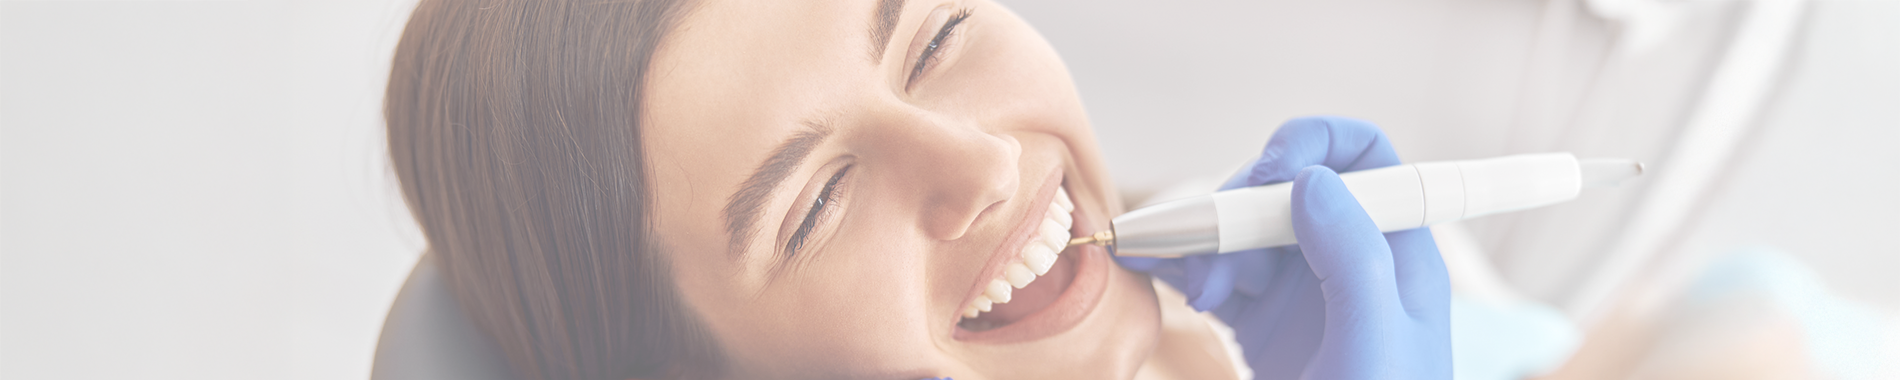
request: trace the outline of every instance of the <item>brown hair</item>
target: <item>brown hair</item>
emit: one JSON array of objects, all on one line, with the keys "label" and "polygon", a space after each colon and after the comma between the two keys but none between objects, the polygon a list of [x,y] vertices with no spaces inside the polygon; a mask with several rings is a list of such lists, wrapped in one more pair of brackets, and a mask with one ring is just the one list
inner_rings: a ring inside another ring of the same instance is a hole
[{"label": "brown hair", "polygon": [[653,52],[687,8],[681,0],[424,0],[417,6],[397,46],[385,104],[389,152],[405,200],[464,310],[500,345],[520,377],[534,379],[700,378],[717,376],[724,362],[712,337],[680,297],[650,221],[650,196],[639,125],[644,81]]}]

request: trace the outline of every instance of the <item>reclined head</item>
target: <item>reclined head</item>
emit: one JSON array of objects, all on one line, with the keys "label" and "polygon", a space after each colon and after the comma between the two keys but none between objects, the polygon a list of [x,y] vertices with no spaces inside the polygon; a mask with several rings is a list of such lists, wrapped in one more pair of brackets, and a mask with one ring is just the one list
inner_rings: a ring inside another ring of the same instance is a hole
[{"label": "reclined head", "polygon": [[1070,233],[1099,230],[1120,206],[1069,75],[1050,45],[1016,15],[989,1],[895,0],[705,1],[424,1],[419,5],[399,44],[386,103],[391,156],[405,196],[457,300],[522,377],[547,379],[708,378],[1128,378],[1147,357],[1160,331],[1154,293],[1146,277],[1116,267],[1098,246],[1062,247]]}]

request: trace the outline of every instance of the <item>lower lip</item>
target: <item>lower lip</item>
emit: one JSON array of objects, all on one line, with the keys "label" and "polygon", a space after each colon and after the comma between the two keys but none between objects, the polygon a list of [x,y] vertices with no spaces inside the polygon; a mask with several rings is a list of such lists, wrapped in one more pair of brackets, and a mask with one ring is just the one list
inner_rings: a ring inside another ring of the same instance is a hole
[{"label": "lower lip", "polygon": [[[1058,297],[1043,309],[1005,326],[983,331],[973,331],[957,327],[953,335],[956,340],[975,343],[1006,344],[1042,339],[1068,331],[1077,325],[1095,309],[1107,287],[1110,261],[1107,252],[1103,247],[1094,245],[1071,246],[1060,254],[1063,260],[1072,260],[1075,271],[1072,281]],[[1072,234],[1085,234],[1096,228],[1082,209],[1078,208],[1073,214]]]}]

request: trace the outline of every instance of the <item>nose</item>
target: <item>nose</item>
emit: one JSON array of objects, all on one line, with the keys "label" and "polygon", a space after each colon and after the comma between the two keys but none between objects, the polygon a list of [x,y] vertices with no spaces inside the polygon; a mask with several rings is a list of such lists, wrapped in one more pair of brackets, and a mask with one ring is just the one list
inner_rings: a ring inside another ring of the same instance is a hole
[{"label": "nose", "polygon": [[962,237],[985,213],[1015,196],[1021,184],[1019,163],[1022,150],[1020,142],[1012,136],[990,132],[969,123],[948,122],[908,116],[903,123],[890,123],[883,133],[888,157],[899,169],[900,176],[920,198],[920,222],[929,237],[941,240],[953,240]]}]

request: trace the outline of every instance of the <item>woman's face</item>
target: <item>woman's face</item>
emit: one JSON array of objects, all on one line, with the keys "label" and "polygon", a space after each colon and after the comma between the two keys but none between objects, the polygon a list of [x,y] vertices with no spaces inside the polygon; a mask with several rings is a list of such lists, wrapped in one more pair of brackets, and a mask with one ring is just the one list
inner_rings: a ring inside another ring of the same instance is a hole
[{"label": "woman's face", "polygon": [[1128,378],[1157,341],[1159,314],[1147,277],[1118,268],[1100,247],[1077,247],[1054,253],[1061,240],[1103,229],[1119,203],[1067,71],[1050,46],[1017,16],[990,1],[901,0],[708,1],[686,16],[654,57],[644,106],[643,137],[654,185],[656,225],[686,300],[710,326],[736,366],[735,378],[833,378],[894,380],[949,376],[959,379]]}]

